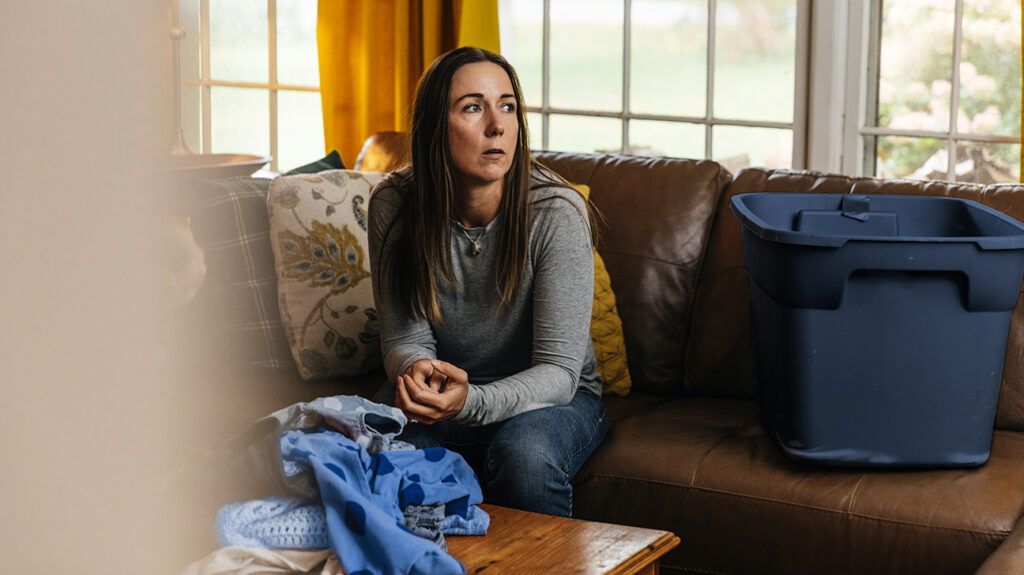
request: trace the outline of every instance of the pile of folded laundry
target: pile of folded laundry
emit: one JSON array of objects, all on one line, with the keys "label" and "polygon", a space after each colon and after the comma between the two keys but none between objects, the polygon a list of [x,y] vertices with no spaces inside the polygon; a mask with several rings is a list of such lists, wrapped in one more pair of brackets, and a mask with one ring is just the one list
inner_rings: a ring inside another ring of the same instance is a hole
[{"label": "pile of folded laundry", "polygon": [[483,497],[476,475],[461,455],[439,447],[419,449],[396,439],[408,421],[401,411],[354,396],[335,396],[290,406],[265,417],[235,441],[249,471],[276,486],[282,495],[227,504],[217,514],[217,532],[222,548],[188,567],[182,575],[213,575],[221,573],[318,573],[322,575],[385,573],[420,574],[463,574],[464,567],[446,552],[445,535],[485,535],[490,517],[478,506]]}]

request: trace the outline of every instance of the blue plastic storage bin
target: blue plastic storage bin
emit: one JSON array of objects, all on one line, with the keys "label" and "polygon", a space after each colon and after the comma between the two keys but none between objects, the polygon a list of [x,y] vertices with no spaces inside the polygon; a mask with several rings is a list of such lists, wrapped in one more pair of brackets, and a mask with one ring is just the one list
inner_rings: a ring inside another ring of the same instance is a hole
[{"label": "blue plastic storage bin", "polygon": [[1024,223],[975,202],[955,198],[773,193],[755,193],[733,196],[730,206],[743,225],[743,244],[750,277],[751,307],[757,359],[758,392],[763,425],[788,455],[797,460],[822,464],[891,467],[978,466],[988,459],[1009,326],[1024,271]]}]

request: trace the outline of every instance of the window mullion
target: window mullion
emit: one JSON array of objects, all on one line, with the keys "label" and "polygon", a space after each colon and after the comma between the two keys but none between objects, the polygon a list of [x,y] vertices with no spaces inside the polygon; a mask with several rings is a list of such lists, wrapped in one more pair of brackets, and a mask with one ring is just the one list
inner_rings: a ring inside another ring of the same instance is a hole
[{"label": "window mullion", "polygon": [[542,48],[542,146],[545,150],[549,148],[549,137],[550,115],[548,111],[550,103],[550,0],[543,0]]},{"label": "window mullion", "polygon": [[706,92],[705,129],[705,158],[710,159],[712,155],[712,129],[715,65],[716,19],[716,0],[708,0],[708,32],[707,37]]},{"label": "window mullion", "polygon": [[629,120],[627,116],[630,110],[629,89],[631,73],[630,69],[631,61],[630,51],[631,35],[631,8],[632,4],[631,0],[624,0],[623,45],[623,73],[622,96],[621,136],[622,140],[621,145],[621,153],[628,153],[629,147]]},{"label": "window mullion", "polygon": [[211,133],[212,129],[211,114],[211,87],[209,83],[211,79],[210,64],[210,17],[209,0],[200,0],[201,79],[202,115],[202,153],[212,153]]},{"label": "window mullion", "polygon": [[[836,0],[813,2],[813,9],[808,5],[811,20],[806,99],[807,121],[806,140],[804,144],[807,169],[829,172],[843,172],[842,162],[844,139],[844,120],[847,95],[851,87],[859,85],[860,77],[850,77],[846,71],[849,29],[848,24],[850,7],[848,2]],[[851,128],[856,133],[857,125]]]},{"label": "window mullion", "polygon": [[278,147],[278,112],[277,108],[278,100],[278,91],[276,87],[278,83],[277,66],[276,19],[276,0],[267,0],[268,34],[268,49],[269,101],[269,131],[271,163],[270,170],[275,171],[280,170]]},{"label": "window mullion", "polygon": [[808,154],[807,149],[809,116],[808,97],[810,65],[809,45],[811,36],[810,29],[810,0],[797,0],[797,11],[794,100],[791,164],[794,169],[804,169],[808,167]]},{"label": "window mullion", "polygon": [[848,82],[846,91],[843,130],[842,166],[844,174],[863,175],[868,172],[873,173],[874,158],[872,153],[871,160],[872,170],[867,170],[866,140],[861,130],[868,125],[874,126],[876,120],[869,118],[877,118],[874,95],[877,91],[878,73],[878,48],[880,39],[881,9],[878,0],[852,0],[849,7],[848,22],[846,78]]},{"label": "window mullion", "polygon": [[947,178],[950,182],[955,180],[956,156],[956,142],[955,137],[958,132],[958,118],[960,83],[960,73],[963,13],[963,0],[956,0],[955,11],[952,81],[951,86],[949,136],[947,142]]}]

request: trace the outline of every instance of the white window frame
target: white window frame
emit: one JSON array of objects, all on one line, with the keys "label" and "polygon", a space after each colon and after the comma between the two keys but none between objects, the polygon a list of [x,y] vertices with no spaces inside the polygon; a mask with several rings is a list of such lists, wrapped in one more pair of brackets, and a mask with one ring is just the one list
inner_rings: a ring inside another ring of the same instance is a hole
[{"label": "white window frame", "polygon": [[584,117],[597,117],[619,119],[622,123],[620,153],[629,149],[629,124],[631,120],[649,120],[703,125],[705,130],[705,158],[712,158],[713,128],[717,126],[732,126],[789,129],[793,133],[791,167],[797,170],[807,166],[807,127],[808,123],[807,100],[811,0],[796,0],[797,12],[793,122],[741,120],[718,118],[713,115],[714,94],[716,13],[717,0],[708,0],[708,21],[706,97],[705,113],[701,116],[686,116],[634,113],[629,110],[631,14],[632,0],[624,0],[622,94],[622,112],[597,111],[555,107],[550,104],[550,54],[551,0],[543,0],[542,76],[541,107],[530,107],[528,111],[542,115],[541,147],[548,150],[550,118],[551,114]]},{"label": "white window frame", "polygon": [[962,37],[963,0],[955,0],[955,17],[949,130],[943,131],[899,130],[874,126],[874,94],[877,89],[871,79],[877,75],[879,37],[881,30],[881,0],[819,0],[814,3],[811,76],[808,167],[817,170],[842,173],[855,176],[874,176],[874,156],[867,153],[872,138],[880,136],[899,136],[932,138],[946,141],[948,157],[946,180],[956,181],[955,145],[959,142],[1020,143],[1019,137],[959,132],[957,124],[960,86],[960,52]]},{"label": "white window frame", "polygon": [[258,89],[269,91],[268,109],[269,113],[269,147],[272,160],[268,169],[279,172],[278,155],[278,92],[283,91],[306,92],[320,93],[320,87],[278,83],[277,40],[276,36],[277,26],[277,0],[267,0],[268,56],[268,79],[267,83],[217,80],[212,79],[210,67],[210,0],[200,0],[199,6],[200,34],[200,77],[183,77],[181,82],[185,85],[199,86],[201,91],[201,151],[208,152],[212,147],[211,131],[212,121],[211,115],[212,87],[228,87]]}]

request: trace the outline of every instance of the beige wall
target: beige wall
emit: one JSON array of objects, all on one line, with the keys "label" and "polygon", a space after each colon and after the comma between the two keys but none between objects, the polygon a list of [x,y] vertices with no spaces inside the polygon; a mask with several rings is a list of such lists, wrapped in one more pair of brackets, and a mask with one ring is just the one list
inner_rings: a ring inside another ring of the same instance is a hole
[{"label": "beige wall", "polygon": [[135,0],[5,0],[0,25],[0,196],[2,200],[0,236],[0,468],[0,573],[170,573],[180,569],[165,517],[173,502],[167,479],[181,444],[181,399],[175,395],[171,367],[160,365],[157,349],[166,329],[166,311],[150,295],[159,276],[152,273],[153,251],[146,245],[149,218],[142,205],[151,185],[144,177],[148,162],[169,138],[169,1]]}]

